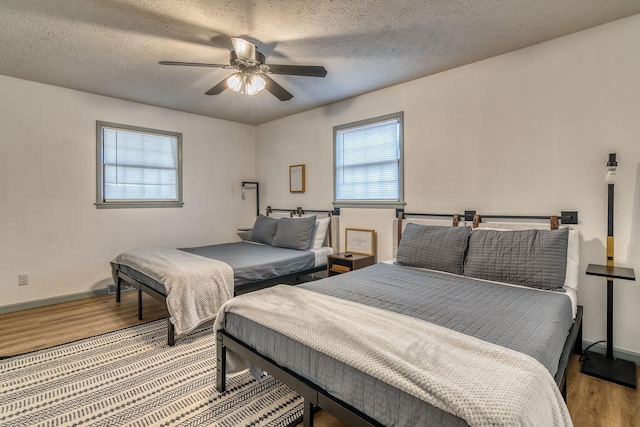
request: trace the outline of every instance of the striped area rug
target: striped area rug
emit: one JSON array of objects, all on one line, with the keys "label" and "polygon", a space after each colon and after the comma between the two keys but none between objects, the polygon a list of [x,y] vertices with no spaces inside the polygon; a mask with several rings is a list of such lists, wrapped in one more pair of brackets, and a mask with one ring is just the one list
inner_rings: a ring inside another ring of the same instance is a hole
[{"label": "striped area rug", "polygon": [[290,426],[301,420],[303,408],[301,398],[289,388],[268,376],[257,381],[246,371],[228,378],[226,392],[220,395],[215,389],[215,337],[210,324],[176,341],[174,348],[166,345],[166,319],[145,324],[51,348],[0,360],[0,426],[122,426]]}]

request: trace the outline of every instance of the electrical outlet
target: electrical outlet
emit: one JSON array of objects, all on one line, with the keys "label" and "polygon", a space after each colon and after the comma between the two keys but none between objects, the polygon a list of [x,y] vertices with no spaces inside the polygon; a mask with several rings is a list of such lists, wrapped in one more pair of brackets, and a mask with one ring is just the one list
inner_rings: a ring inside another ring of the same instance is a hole
[{"label": "electrical outlet", "polygon": [[19,286],[24,286],[28,285],[28,274],[20,274],[19,277]]}]

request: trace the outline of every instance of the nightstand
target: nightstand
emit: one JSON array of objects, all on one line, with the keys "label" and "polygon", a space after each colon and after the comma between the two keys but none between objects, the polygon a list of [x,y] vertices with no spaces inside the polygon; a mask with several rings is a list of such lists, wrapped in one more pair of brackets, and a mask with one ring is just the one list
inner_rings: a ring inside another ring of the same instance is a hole
[{"label": "nightstand", "polygon": [[374,256],[370,255],[362,255],[353,253],[351,257],[345,257],[345,252],[329,255],[327,261],[328,275],[331,276],[348,272],[369,266],[374,264]]},{"label": "nightstand", "polygon": [[637,389],[636,378],[636,366],[634,362],[613,357],[613,279],[619,279],[635,281],[635,271],[631,268],[617,267],[605,265],[589,264],[587,268],[586,274],[591,275],[605,277],[607,278],[607,339],[606,354],[602,355],[591,351],[587,352],[587,358],[583,361],[581,372],[588,375],[625,386],[633,389]]}]

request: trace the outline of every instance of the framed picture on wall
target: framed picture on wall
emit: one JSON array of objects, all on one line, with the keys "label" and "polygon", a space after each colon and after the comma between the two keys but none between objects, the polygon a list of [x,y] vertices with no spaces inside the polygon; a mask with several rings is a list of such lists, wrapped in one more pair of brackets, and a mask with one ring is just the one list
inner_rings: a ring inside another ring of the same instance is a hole
[{"label": "framed picture on wall", "polygon": [[305,193],[305,164],[295,165],[290,166],[289,174],[290,176],[290,192],[295,193]]},{"label": "framed picture on wall", "polygon": [[375,231],[373,230],[345,228],[345,251],[357,254],[373,256],[375,255]]}]

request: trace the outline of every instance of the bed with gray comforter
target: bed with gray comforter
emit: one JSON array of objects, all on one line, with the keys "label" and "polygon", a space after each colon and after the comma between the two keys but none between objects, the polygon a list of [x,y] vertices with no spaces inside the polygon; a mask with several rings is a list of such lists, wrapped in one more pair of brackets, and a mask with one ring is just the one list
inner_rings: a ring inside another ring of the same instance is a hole
[{"label": "bed with gray comforter", "polygon": [[[312,269],[314,268],[315,258],[313,252],[282,248],[248,242],[231,243],[190,248],[181,248],[182,251],[212,259],[221,261],[231,266],[234,274],[234,287],[237,293],[245,285]],[[166,296],[165,286],[144,273],[124,265],[113,264],[114,271],[121,271]]]},{"label": "bed with gray comforter", "polygon": [[[316,292],[403,314],[426,321],[530,355],[546,367],[552,375],[556,373],[561,352],[573,322],[570,299],[562,294],[491,283],[449,274],[385,264],[378,264],[360,270],[299,286]],[[225,325],[225,331],[281,365],[299,374],[333,395],[386,426],[414,426],[418,425],[465,426],[465,421],[344,364],[284,336],[271,333],[266,327],[228,312]]]},{"label": "bed with gray comforter", "polygon": [[121,286],[123,282],[138,288],[138,317],[142,320],[142,291],[162,301],[166,301],[169,313],[168,324],[168,344],[174,345],[174,332],[184,334],[201,324],[214,318],[220,306],[234,295],[273,285],[272,279],[282,279],[288,276],[295,277],[322,270],[326,262],[322,257],[333,250],[324,246],[331,231],[331,217],[316,219],[315,215],[306,217],[277,219],[260,215],[254,224],[249,241],[179,249],[155,248],[124,251],[111,261],[112,276],[116,285],[116,301],[120,301]]},{"label": "bed with gray comforter", "polygon": [[[381,264],[303,285],[308,290],[415,318],[530,356],[545,367],[551,377],[556,376],[569,343],[568,336],[574,324],[571,299],[561,290],[566,263],[567,233],[532,231],[508,235],[498,232],[481,232],[473,239],[470,231],[448,227],[438,227],[427,230],[416,227],[404,236],[397,259],[416,266]],[[286,336],[275,332],[261,323],[227,311],[222,332],[253,349],[257,354],[294,373],[375,423],[387,426],[467,426],[467,421],[426,402],[377,378]],[[481,271],[482,279],[491,279],[494,274],[516,281],[524,280],[523,286],[512,286],[464,276],[464,270],[468,255],[473,262],[469,271]],[[429,346],[429,338],[425,337],[424,348]],[[520,262],[523,268],[518,269],[513,262]],[[501,262],[507,256],[512,262]],[[440,271],[424,270],[433,267]],[[559,261],[551,253],[560,256]]]}]

